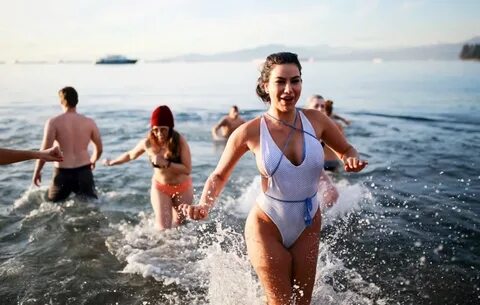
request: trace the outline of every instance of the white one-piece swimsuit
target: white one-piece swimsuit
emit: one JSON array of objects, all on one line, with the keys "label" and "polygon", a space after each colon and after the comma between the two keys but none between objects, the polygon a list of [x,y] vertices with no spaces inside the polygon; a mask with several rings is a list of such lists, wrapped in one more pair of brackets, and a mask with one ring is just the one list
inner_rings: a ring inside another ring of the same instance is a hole
[{"label": "white one-piece swimsuit", "polygon": [[303,128],[303,162],[297,166],[293,165],[283,153],[282,149],[278,147],[271,136],[263,115],[260,124],[260,150],[264,168],[268,176],[268,185],[265,193],[261,193],[257,201],[259,206],[276,225],[282,237],[283,245],[287,248],[291,247],[306,227],[310,225],[318,209],[319,205],[316,195],[318,190],[320,175],[323,169],[324,158],[323,149],[319,140],[314,136],[315,132],[310,122],[300,110],[296,114],[300,116]]}]

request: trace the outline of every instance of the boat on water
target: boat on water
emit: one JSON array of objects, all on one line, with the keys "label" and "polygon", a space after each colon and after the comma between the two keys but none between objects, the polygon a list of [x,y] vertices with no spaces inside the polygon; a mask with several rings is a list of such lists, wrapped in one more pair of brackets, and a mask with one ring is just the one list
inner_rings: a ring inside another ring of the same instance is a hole
[{"label": "boat on water", "polygon": [[139,60],[135,59],[130,59],[124,56],[120,55],[109,55],[99,59],[94,63],[99,64],[134,64]]}]

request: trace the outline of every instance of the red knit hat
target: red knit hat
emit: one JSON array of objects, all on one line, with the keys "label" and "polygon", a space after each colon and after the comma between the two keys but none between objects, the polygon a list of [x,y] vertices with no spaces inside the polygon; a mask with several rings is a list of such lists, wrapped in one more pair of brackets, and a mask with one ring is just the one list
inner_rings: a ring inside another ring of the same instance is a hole
[{"label": "red knit hat", "polygon": [[156,126],[167,126],[171,128],[175,127],[174,126],[174,120],[173,115],[171,111],[168,106],[164,105],[158,107],[152,112],[151,119],[150,124],[151,122],[151,127]]}]

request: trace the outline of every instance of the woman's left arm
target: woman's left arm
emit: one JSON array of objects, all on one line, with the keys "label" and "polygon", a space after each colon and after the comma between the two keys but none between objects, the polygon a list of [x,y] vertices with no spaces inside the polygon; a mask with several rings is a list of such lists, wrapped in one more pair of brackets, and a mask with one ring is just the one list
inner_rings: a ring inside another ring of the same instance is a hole
[{"label": "woman's left arm", "polygon": [[365,160],[360,160],[360,157],[357,151],[346,139],[334,122],[326,116],[320,113],[319,112],[320,117],[316,121],[320,123],[320,127],[322,131],[320,137],[329,147],[333,149],[338,156],[340,160],[344,163],[344,167],[345,171],[350,172],[358,172],[362,170],[369,162]]}]

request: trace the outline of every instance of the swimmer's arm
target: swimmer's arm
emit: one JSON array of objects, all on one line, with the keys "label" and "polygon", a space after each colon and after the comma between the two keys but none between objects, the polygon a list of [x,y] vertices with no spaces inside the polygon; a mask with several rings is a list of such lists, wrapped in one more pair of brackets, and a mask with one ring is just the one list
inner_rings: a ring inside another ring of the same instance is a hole
[{"label": "swimmer's arm", "polygon": [[226,125],[226,120],[224,117],[222,120],[213,127],[212,127],[211,131],[212,137],[213,139],[218,140],[219,138],[217,133],[219,128],[220,128]]},{"label": "swimmer's arm", "polygon": [[186,140],[183,136],[180,136],[180,151],[181,151],[180,155],[181,163],[177,163],[169,162],[167,168],[173,172],[173,173],[190,175],[188,174],[190,174],[192,170],[191,159],[191,154],[189,146]]},{"label": "swimmer's arm", "polygon": [[116,158],[112,160],[106,159],[103,161],[104,165],[109,166],[119,165],[136,159],[140,156],[146,151],[145,146],[146,139],[142,139],[133,149],[129,151],[124,153]]}]

